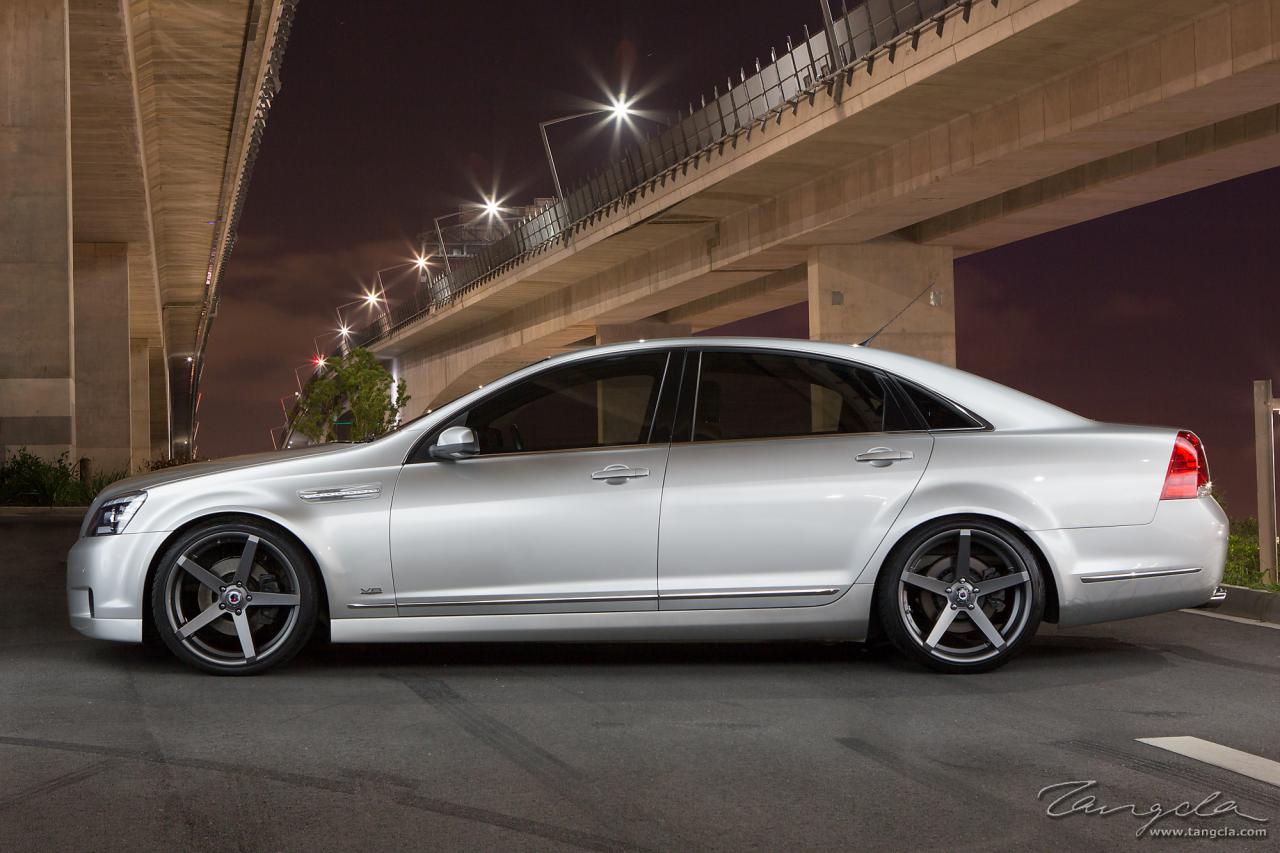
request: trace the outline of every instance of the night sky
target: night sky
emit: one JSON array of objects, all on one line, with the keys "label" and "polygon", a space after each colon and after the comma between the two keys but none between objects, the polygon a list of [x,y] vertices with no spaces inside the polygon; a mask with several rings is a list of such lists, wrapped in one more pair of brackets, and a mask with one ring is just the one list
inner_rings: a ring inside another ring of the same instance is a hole
[{"label": "night sky", "polygon": [[[819,2],[586,2],[501,4],[302,0],[285,57],[282,90],[273,107],[222,292],[201,386],[199,452],[211,457],[271,448],[269,430],[284,421],[279,399],[295,390],[295,369],[307,363],[316,343],[331,344],[337,305],[356,299],[375,271],[411,260],[414,236],[435,216],[492,193],[514,204],[553,194],[537,129],[537,122],[586,109],[624,86],[643,110],[678,110],[806,25],[820,27]],[[1191,427],[1205,440],[1214,477],[1234,516],[1253,513],[1251,380],[1280,377],[1280,338],[1275,296],[1280,170],[1273,170],[959,260],[956,266],[958,366],[1098,419]],[[591,164],[607,157],[614,142],[585,119],[556,128],[553,145],[566,188]],[[807,335],[805,307],[797,306],[734,327],[761,334]],[[410,287],[414,276],[407,268],[382,275],[390,291]]]}]

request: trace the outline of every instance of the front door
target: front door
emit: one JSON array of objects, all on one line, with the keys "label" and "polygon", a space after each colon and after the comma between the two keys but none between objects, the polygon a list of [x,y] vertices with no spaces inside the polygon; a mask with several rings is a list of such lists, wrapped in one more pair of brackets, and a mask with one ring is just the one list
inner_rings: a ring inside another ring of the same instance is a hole
[{"label": "front door", "polygon": [[685,386],[694,396],[691,433],[675,436],[669,459],[660,526],[659,583],[661,609],[733,608],[820,605],[836,600],[861,572],[906,503],[926,467],[934,443],[879,374],[850,364],[796,355],[745,350],[708,350],[688,361],[701,372]]},{"label": "front door", "polygon": [[658,518],[669,444],[666,435],[653,435],[654,415],[662,395],[669,353],[653,350],[560,365],[499,390],[441,426],[467,426],[476,433],[479,455],[455,461],[433,460],[425,450],[434,438],[429,434],[399,476],[391,512],[390,544],[399,613],[416,616],[655,609]]}]

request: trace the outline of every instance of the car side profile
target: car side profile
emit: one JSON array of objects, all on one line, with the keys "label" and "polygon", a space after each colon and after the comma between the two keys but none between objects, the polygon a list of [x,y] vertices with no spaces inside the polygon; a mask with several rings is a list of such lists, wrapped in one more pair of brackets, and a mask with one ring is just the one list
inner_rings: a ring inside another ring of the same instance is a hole
[{"label": "car side profile", "polygon": [[905,655],[939,671],[976,673],[1006,663],[1046,620],[1071,627],[1201,605],[1221,597],[1227,520],[1211,495],[1205,448],[1191,431],[1098,423],[969,373],[872,348],[796,340],[689,338],[623,344],[576,351],[522,369],[365,444],[333,444],[176,467],[116,483],[96,498],[67,562],[71,624],[90,637],[139,643],[154,634],[182,661],[214,674],[249,674],[289,661],[322,622],[333,642],[887,639]]}]

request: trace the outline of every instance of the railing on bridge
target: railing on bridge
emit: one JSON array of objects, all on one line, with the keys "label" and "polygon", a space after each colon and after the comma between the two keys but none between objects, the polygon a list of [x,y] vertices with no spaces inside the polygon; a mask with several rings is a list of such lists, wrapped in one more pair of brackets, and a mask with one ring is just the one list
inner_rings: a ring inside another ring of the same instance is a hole
[{"label": "railing on bridge", "polygon": [[794,108],[802,98],[813,98],[819,89],[837,87],[861,64],[872,68],[881,55],[891,62],[903,42],[915,42],[931,25],[941,29],[949,15],[967,15],[974,0],[865,0],[850,10],[842,4],[841,15],[827,20],[822,31],[812,35],[805,27],[805,38],[795,45],[787,38],[787,51],[749,74],[740,70],[736,84],[730,79],[724,92],[714,88],[712,97],[655,136],[629,148],[622,157],[534,215],[519,222],[509,232],[468,259],[452,262],[449,271],[417,286],[410,297],[387,303],[386,312],[366,327],[353,331],[346,346],[363,346],[420,317],[440,309],[506,271],[564,241],[599,218],[634,203],[655,186],[699,163],[704,155]]}]

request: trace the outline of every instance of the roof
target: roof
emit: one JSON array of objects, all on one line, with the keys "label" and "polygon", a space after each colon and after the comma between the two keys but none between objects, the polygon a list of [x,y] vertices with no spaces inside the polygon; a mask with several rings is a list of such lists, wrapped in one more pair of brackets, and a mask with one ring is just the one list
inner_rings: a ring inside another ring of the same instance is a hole
[{"label": "roof", "polygon": [[610,354],[674,348],[734,348],[775,350],[835,358],[878,369],[909,381],[957,403],[981,416],[999,430],[1026,430],[1079,427],[1091,423],[1088,419],[1019,391],[962,370],[911,356],[872,347],[799,339],[703,336],[634,341],[582,349],[542,360],[462,397],[440,410],[456,411],[487,392],[552,366]]}]

